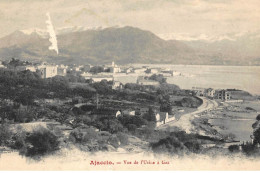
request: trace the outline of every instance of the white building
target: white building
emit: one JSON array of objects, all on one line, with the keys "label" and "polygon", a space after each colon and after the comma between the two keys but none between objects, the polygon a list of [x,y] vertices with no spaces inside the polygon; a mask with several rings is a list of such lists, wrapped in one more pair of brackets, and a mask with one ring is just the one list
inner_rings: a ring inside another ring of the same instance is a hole
[{"label": "white building", "polygon": [[111,66],[108,67],[110,72],[113,73],[120,73],[121,71],[120,67],[117,66],[114,62],[114,60],[111,65]]},{"label": "white building", "polygon": [[48,78],[53,77],[57,75],[57,66],[51,65],[40,65],[42,66],[38,66],[37,69],[39,71],[42,78]]},{"label": "white building", "polygon": [[205,95],[208,97],[209,97],[213,98],[215,95],[215,90],[211,88],[207,88],[209,89],[206,89]]}]

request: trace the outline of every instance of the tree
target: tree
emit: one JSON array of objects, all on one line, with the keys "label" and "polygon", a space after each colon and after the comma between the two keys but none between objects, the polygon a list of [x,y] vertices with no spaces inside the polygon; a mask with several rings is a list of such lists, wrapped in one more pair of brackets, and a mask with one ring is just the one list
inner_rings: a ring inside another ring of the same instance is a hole
[{"label": "tree", "polygon": [[260,144],[260,127],[253,132],[254,140],[254,144]]},{"label": "tree", "polygon": [[95,66],[91,68],[90,71],[90,72],[95,74],[98,73],[104,72],[104,68],[101,66]]},{"label": "tree", "polygon": [[152,107],[149,107],[148,113],[144,114],[143,118],[147,120],[148,121],[156,122],[156,119],[154,109],[153,111]]}]

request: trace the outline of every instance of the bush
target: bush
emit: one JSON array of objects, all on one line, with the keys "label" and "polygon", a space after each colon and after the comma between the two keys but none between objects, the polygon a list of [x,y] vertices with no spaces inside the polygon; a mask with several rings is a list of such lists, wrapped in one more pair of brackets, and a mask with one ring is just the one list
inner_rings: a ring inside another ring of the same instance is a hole
[{"label": "bush", "polygon": [[195,141],[191,141],[193,142],[187,142],[184,144],[188,149],[189,151],[195,153],[199,153],[201,149],[201,147],[199,143]]},{"label": "bush", "polygon": [[111,135],[108,140],[108,144],[112,145],[113,147],[118,148],[120,146],[120,142],[116,135]]},{"label": "bush", "polygon": [[26,137],[25,141],[26,143],[26,149],[24,154],[27,156],[31,156],[42,155],[53,152],[53,151],[57,150],[59,145],[58,138],[51,132],[49,130],[42,127],[38,127],[40,128],[36,129]]},{"label": "bush", "polygon": [[258,114],[256,118],[257,121],[260,121],[260,114]]},{"label": "bush", "polygon": [[238,152],[239,150],[239,146],[237,145],[230,145],[228,148],[229,151],[232,152]]},{"label": "bush", "polygon": [[70,140],[73,142],[77,143],[81,143],[83,144],[93,142],[93,141],[98,139],[98,133],[92,128],[84,129],[80,129],[78,128],[74,130],[70,133]]},{"label": "bush", "polygon": [[120,142],[120,145],[127,145],[129,143],[127,134],[120,132],[116,134],[116,135]]},{"label": "bush", "polygon": [[255,145],[251,144],[244,144],[246,145],[242,145],[242,151],[247,155],[251,155],[255,154],[256,150],[256,149]]},{"label": "bush", "polygon": [[260,144],[260,127],[253,132],[254,140],[254,144],[258,144],[256,143]]},{"label": "bush", "polygon": [[8,144],[9,140],[10,141],[12,133],[11,132],[9,129],[9,125],[7,124],[1,124],[0,127],[0,145],[4,145]]}]

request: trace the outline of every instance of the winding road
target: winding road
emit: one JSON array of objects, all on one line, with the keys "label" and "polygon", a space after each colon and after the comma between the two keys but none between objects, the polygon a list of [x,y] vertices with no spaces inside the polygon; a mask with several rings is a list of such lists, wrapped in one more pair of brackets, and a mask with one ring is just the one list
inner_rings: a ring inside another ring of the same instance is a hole
[{"label": "winding road", "polygon": [[208,111],[213,109],[217,107],[218,107],[218,103],[214,100],[211,100],[204,97],[198,97],[203,100],[203,102],[201,106],[197,108],[197,110],[193,112],[188,113],[176,118],[175,120],[167,122],[166,124],[161,125],[156,128],[159,130],[165,130],[170,127],[174,126],[180,128],[184,130],[188,133],[190,133],[190,130],[192,127],[191,121],[196,115],[205,111]]}]

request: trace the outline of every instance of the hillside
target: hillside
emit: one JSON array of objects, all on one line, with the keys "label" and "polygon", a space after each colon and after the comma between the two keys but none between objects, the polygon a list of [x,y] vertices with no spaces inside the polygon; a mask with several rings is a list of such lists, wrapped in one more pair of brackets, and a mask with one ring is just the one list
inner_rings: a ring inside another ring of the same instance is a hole
[{"label": "hillside", "polygon": [[[18,58],[31,61],[38,60],[57,63],[72,64],[92,63],[90,64],[103,64],[115,61],[119,64],[136,63],[185,64],[199,64],[222,65],[260,65],[260,59],[255,55],[258,55],[258,49],[252,50],[242,49],[243,44],[236,46],[234,42],[220,43],[210,44],[203,42],[194,42],[171,40],[166,41],[160,38],[151,32],[128,26],[120,28],[113,27],[102,29],[88,29],[90,30],[79,29],[75,31],[59,32],[57,36],[59,51],[59,55],[48,49],[50,44],[46,33],[35,31],[36,32],[26,33],[21,31],[17,31],[7,36],[0,39],[0,59],[3,60],[14,58]],[[251,55],[249,51],[253,52]]]}]

